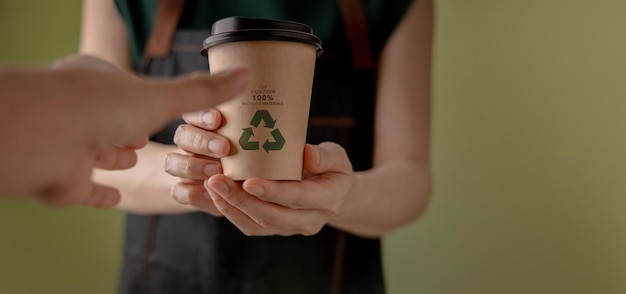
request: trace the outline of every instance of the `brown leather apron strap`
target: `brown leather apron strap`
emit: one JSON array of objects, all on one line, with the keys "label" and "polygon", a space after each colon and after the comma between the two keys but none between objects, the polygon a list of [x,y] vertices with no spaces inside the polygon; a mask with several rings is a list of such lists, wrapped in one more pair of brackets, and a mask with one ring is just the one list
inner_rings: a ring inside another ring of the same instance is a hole
[{"label": "brown leather apron strap", "polygon": [[352,63],[355,68],[362,69],[371,69],[374,64],[370,41],[369,40],[369,34],[367,18],[367,14],[362,0],[338,0],[337,2],[348,40],[351,46]]},{"label": "brown leather apron strap", "polygon": [[147,42],[143,53],[141,67],[144,71],[147,66],[151,58],[166,57],[170,54],[171,43],[173,38],[181,15],[185,4],[185,0],[160,0],[155,20],[150,37]]},{"label": "brown leather apron strap", "polygon": [[335,250],[335,258],[333,268],[333,272],[331,284],[331,294],[341,294],[343,289],[342,290],[343,282],[342,284],[343,277],[343,273],[345,253],[345,232],[338,230],[337,233],[337,238]]}]

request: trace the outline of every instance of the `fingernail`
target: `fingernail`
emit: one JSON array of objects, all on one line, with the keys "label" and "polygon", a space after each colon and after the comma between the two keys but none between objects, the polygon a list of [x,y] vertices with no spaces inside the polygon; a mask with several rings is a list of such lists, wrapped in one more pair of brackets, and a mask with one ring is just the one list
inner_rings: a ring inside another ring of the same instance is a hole
[{"label": "fingernail", "polygon": [[222,155],[223,149],[224,151],[223,141],[220,139],[213,139],[208,142],[208,147],[209,151],[217,155]]},{"label": "fingernail", "polygon": [[228,196],[229,192],[229,190],[228,186],[224,183],[220,181],[216,181],[211,184],[211,188],[221,196],[226,197],[224,196]]},{"label": "fingernail", "polygon": [[216,122],[216,116],[213,110],[210,110],[205,112],[201,115],[201,119],[205,126],[210,127],[214,127],[214,126]]},{"label": "fingernail", "polygon": [[219,173],[220,172],[219,167],[217,164],[208,164],[204,167],[203,171],[206,176],[212,176]]},{"label": "fingernail", "polygon": [[246,85],[249,83],[250,77],[248,70],[247,70],[243,68],[239,68],[235,69],[229,70],[223,72],[223,77],[226,83],[233,87],[241,87]]},{"label": "fingernail", "polygon": [[[170,170],[171,172],[170,161],[170,155],[168,154],[165,159],[164,164],[164,171],[169,173]],[[173,191],[173,189],[171,189],[171,194]]]},{"label": "fingernail", "polygon": [[256,185],[252,185],[248,187],[247,188],[248,192],[258,197],[259,197],[264,195],[265,191],[261,186]]},{"label": "fingernail", "polygon": [[174,199],[180,203],[186,204],[189,203],[189,195],[184,190],[180,189],[176,186],[172,186],[171,189],[171,194],[174,198]]}]

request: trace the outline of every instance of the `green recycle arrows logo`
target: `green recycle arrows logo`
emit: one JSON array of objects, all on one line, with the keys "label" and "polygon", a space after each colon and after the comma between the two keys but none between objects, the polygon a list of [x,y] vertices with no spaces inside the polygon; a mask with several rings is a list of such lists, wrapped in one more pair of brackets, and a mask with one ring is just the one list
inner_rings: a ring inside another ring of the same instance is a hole
[{"label": "green recycle arrows logo", "polygon": [[[285,139],[282,135],[278,128],[270,131],[274,141],[272,142],[268,139],[262,144],[262,148],[268,153],[272,150],[274,151],[281,150],[285,143]],[[264,127],[272,129],[275,126],[276,122],[270,115],[269,111],[265,110],[258,110],[254,115],[251,121],[250,120],[250,125],[256,128],[258,128],[262,120],[265,124]],[[242,129],[243,131],[242,135],[240,136],[239,143],[243,150],[259,150],[259,142],[253,141],[249,141],[254,134],[252,127],[247,127]]]}]

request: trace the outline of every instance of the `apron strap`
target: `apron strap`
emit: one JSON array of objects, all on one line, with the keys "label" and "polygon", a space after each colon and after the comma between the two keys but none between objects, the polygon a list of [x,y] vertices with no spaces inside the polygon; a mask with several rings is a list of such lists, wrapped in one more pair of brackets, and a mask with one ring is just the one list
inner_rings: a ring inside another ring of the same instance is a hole
[{"label": "apron strap", "polygon": [[[351,47],[351,51],[352,65],[357,69],[373,69],[374,63],[369,36],[369,32],[367,22],[367,16],[365,8],[363,4],[364,0],[336,0],[344,27],[346,35]],[[335,247],[335,258],[333,268],[333,273],[331,279],[331,294],[338,294],[343,292],[342,285],[344,265],[346,236],[344,231],[337,230],[337,239]],[[341,130],[345,133],[342,137],[346,138],[345,131],[345,127],[352,127],[354,124],[354,118],[339,118],[345,126]],[[338,126],[339,120],[331,118],[332,122],[328,122],[334,126]],[[316,124],[313,120],[310,124]],[[317,118],[309,118],[314,120]]]},{"label": "apron strap", "polygon": [[[366,11],[362,0],[338,0],[337,3],[348,40],[351,45],[351,52],[353,67],[361,69],[371,69],[374,63],[369,38],[369,34]],[[165,57],[169,55],[172,40],[186,0],[160,0],[156,18],[152,31],[145,48],[142,60],[142,69],[145,69],[150,59],[158,57]]]},{"label": "apron strap", "polygon": [[352,65],[358,69],[370,69],[374,67],[374,62],[371,48],[371,44],[369,40],[369,34],[367,18],[367,13],[362,0],[337,0],[337,4],[340,12],[346,34],[351,47]]},{"label": "apron strap", "polygon": [[141,68],[142,72],[145,71],[151,58],[167,57],[170,53],[171,45],[177,26],[185,4],[185,0],[160,0],[155,20],[150,37],[148,39],[142,58]]}]

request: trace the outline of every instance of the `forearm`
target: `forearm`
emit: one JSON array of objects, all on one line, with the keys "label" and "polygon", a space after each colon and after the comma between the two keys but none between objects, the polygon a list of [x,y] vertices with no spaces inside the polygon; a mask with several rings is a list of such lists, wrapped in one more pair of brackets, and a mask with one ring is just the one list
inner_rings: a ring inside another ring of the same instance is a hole
[{"label": "forearm", "polygon": [[163,168],[163,163],[167,154],[171,152],[175,152],[177,148],[156,143],[149,143],[146,147],[138,151],[138,162],[136,166],[130,169],[121,171],[111,171],[97,170],[94,174],[94,181],[113,186],[119,189],[123,198],[116,208],[129,212],[142,214],[159,213],[181,213],[195,211],[195,209],[191,206],[179,204],[170,195],[170,189],[172,185],[178,182],[178,178],[172,176],[166,173]]},{"label": "forearm", "polygon": [[430,197],[431,185],[429,164],[430,120],[430,67],[432,39],[433,7],[431,0],[413,2],[400,24],[388,41],[381,55],[381,61],[378,68],[377,101],[374,139],[374,168],[368,171],[355,174],[353,187],[345,199],[344,204],[330,225],[364,236],[379,236],[415,219],[424,211]]},{"label": "forearm", "polygon": [[334,218],[330,221],[328,225],[359,235],[369,237],[378,237],[418,218],[424,210],[429,200],[431,189],[431,180],[429,168],[426,164],[419,164],[413,161],[397,160],[366,171],[354,173],[354,185],[346,197],[344,204]]},{"label": "forearm", "polygon": [[79,53],[93,55],[111,63],[118,67],[127,71],[132,71],[132,61],[130,56],[128,31],[115,5],[113,0],[83,0],[81,30],[81,34],[79,48]]}]

